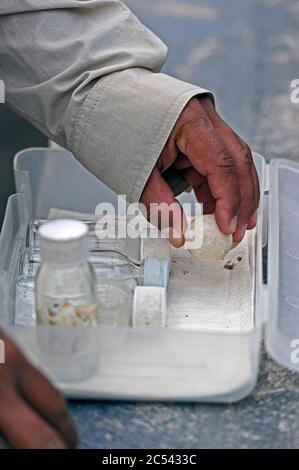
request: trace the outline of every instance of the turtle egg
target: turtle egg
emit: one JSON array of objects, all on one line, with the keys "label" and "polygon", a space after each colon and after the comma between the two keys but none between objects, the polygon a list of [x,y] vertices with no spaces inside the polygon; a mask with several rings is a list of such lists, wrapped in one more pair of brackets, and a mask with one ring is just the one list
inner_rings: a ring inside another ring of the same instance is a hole
[{"label": "turtle egg", "polygon": [[204,262],[217,261],[221,261],[233,247],[233,239],[232,235],[226,235],[222,233],[217,224],[214,214],[209,214],[207,215],[202,215],[192,220],[186,232],[186,238],[187,242],[186,246],[191,254],[197,259]]}]

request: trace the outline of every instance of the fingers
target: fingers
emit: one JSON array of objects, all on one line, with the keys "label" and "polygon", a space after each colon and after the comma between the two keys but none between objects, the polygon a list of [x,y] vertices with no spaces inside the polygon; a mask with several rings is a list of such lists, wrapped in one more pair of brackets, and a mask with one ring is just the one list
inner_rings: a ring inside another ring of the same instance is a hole
[{"label": "fingers", "polygon": [[13,388],[1,383],[0,390],[0,429],[7,439],[13,448],[20,449],[64,449],[66,446],[59,434],[31,408],[26,403],[17,393]]},{"label": "fingers", "polygon": [[162,231],[167,232],[168,237],[171,244],[176,247],[183,246],[185,242],[184,233],[186,229],[187,223],[182,207],[177,200],[176,200],[172,191],[161,175],[160,171],[155,167],[146,185],[140,200],[140,202],[146,206],[147,210],[147,217],[150,222]]},{"label": "fingers", "polygon": [[207,178],[198,173],[194,168],[189,168],[183,171],[183,176],[186,181],[191,185],[194,191],[196,197],[199,202],[203,204],[203,214],[211,214],[215,212],[215,201],[211,193],[208,183]]},{"label": "fingers", "polygon": [[74,446],[76,438],[74,429],[71,419],[68,414],[63,398],[37,370],[31,366],[11,340],[0,331],[0,336],[4,339],[6,348],[6,362],[0,369],[0,429],[12,446],[18,448],[64,448]]},{"label": "fingers", "polygon": [[242,240],[248,228],[253,228],[255,225],[253,217],[258,207],[259,201],[259,185],[256,185],[255,176],[255,169],[252,154],[250,148],[244,143],[241,140],[227,124],[223,123],[220,130],[221,134],[223,140],[233,156],[240,183],[241,201],[237,229],[234,235],[234,241],[238,243]]},{"label": "fingers", "polygon": [[39,373],[36,369],[26,362],[26,367],[23,368],[18,377],[17,384],[22,395],[25,399],[57,432],[68,447],[73,448],[76,446],[76,433],[72,418],[69,413],[65,402],[62,396],[50,383],[44,376]]},{"label": "fingers", "polygon": [[[233,234],[235,243],[241,241],[247,229],[253,228],[256,224],[256,213],[259,203],[259,183],[257,174],[250,149],[218,115],[210,99],[206,94],[198,99],[192,99],[188,104],[179,118],[150,178],[143,195],[141,201],[148,204],[154,200],[160,204],[166,201],[170,204],[177,203],[175,211],[179,214],[182,210],[171,191],[160,174],[172,166],[177,170],[181,171],[185,179],[194,189],[197,199],[204,204],[204,213],[210,213],[215,211],[216,220],[221,231],[226,234]],[[178,237],[179,243],[172,242],[176,246],[181,246],[184,237]],[[172,223],[173,228],[177,228],[176,224]],[[180,234],[184,233],[182,226]],[[186,218],[183,218],[183,226]],[[158,212],[162,213],[161,207]]]},{"label": "fingers", "polygon": [[233,135],[233,130],[229,137],[226,132],[223,137],[233,156],[234,154],[234,159],[237,170],[240,183],[241,201],[237,228],[234,234],[234,241],[238,243],[242,240],[248,228],[249,222],[257,208],[256,204],[255,189],[252,172],[253,160],[250,149],[242,144],[236,135]]},{"label": "fingers", "polygon": [[176,142],[180,151],[187,156],[196,171],[207,178],[210,191],[215,201],[215,214],[218,225],[224,234],[231,234],[235,232],[237,225],[237,217],[239,212],[241,199],[239,183],[236,170],[232,156],[215,131],[206,114],[197,101],[195,112],[191,114],[190,118],[180,131]]},{"label": "fingers", "polygon": [[255,228],[256,222],[256,211],[258,207],[260,198],[258,178],[251,151],[247,144],[222,120],[216,112],[214,107],[210,101],[205,101],[203,105],[216,131],[228,150],[233,159],[239,182],[241,199],[236,232],[234,234],[234,241],[238,243],[242,240],[247,229]]}]

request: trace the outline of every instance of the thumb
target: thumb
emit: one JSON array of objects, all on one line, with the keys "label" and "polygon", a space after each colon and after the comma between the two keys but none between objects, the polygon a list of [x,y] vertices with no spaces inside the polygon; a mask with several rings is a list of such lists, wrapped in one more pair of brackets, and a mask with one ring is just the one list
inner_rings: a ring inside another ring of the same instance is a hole
[{"label": "thumb", "polygon": [[185,242],[184,233],[188,224],[183,210],[179,202],[175,198],[174,194],[164,179],[157,167],[155,167],[143,191],[140,202],[144,204],[147,210],[147,217],[148,221],[160,229],[163,233],[167,234],[168,239],[173,246],[177,248],[183,246]]}]

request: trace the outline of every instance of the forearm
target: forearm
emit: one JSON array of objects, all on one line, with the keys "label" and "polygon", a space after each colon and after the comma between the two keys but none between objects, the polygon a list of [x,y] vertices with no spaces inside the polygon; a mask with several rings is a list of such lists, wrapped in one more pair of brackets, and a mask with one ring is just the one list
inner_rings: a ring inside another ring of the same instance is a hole
[{"label": "forearm", "polygon": [[191,97],[204,91],[198,88],[159,73],[166,59],[167,50],[165,45],[136,19],[134,15],[118,0],[105,1],[101,0],[80,1],[76,0],[46,0],[42,2],[35,0],[2,0],[0,23],[1,48],[0,53],[0,77],[6,83],[6,100],[13,109],[30,121],[52,139],[71,150],[78,159],[99,178],[118,193],[127,194],[130,200],[138,200],[146,181],[152,170],[179,115]]}]

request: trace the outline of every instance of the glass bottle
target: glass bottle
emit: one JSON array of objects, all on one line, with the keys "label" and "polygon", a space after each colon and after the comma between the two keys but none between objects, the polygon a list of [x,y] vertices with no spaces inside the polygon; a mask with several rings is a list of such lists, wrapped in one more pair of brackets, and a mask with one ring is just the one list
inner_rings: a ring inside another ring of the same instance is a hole
[{"label": "glass bottle", "polygon": [[99,324],[99,316],[96,289],[96,278],[92,267],[88,261],[88,229],[84,223],[72,220],[55,220],[42,225],[39,230],[39,237],[41,264],[37,271],[35,287],[35,298],[38,340],[44,362],[56,379],[67,382],[81,380],[95,373],[98,365],[98,352],[97,331],[95,327]]}]

